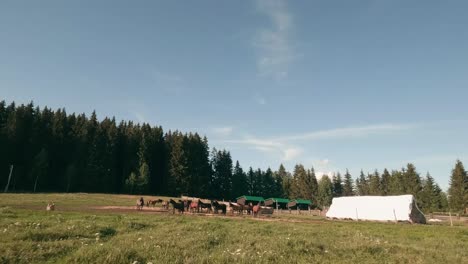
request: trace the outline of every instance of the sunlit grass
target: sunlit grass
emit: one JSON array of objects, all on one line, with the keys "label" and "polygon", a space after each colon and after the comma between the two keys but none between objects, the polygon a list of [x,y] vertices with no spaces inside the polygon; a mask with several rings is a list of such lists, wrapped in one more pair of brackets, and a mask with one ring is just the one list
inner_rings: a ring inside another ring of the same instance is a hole
[{"label": "sunlit grass", "polygon": [[[0,195],[0,263],[132,263],[136,260],[140,263],[280,263],[288,262],[293,263],[441,263],[445,262],[468,263],[468,230],[467,226],[425,225],[330,221],[318,217],[290,215],[273,216],[267,219],[274,221],[259,221],[246,216],[227,218],[185,215],[133,213],[116,213],[88,210],[88,206],[103,205],[134,205],[137,196],[71,194],[67,195],[54,194],[20,195]],[[52,199],[57,205],[57,211],[45,212],[45,203]],[[302,220],[288,223],[287,219]],[[70,211],[73,206],[79,211]]]}]

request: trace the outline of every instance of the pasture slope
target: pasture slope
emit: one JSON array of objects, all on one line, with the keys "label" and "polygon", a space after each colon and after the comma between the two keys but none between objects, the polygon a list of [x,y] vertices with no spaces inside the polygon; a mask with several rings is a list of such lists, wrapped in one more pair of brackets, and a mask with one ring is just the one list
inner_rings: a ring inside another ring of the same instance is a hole
[{"label": "pasture slope", "polygon": [[[333,221],[304,215],[287,215],[273,216],[262,221],[248,217],[207,217],[196,215],[174,215],[167,213],[101,210],[99,206],[133,206],[138,196],[91,194],[0,194],[0,263],[127,263],[236,263],[468,263],[468,226],[459,224],[453,227],[445,225],[419,225],[383,223]],[[48,212],[44,209],[50,200],[56,203],[56,211]]]}]

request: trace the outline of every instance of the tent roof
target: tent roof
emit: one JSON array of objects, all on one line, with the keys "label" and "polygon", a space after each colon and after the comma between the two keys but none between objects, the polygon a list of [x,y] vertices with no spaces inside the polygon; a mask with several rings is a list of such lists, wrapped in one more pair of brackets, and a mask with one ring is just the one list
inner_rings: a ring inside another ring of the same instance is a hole
[{"label": "tent roof", "polygon": [[309,200],[301,199],[294,199],[296,200],[292,200],[294,201],[298,204],[303,204],[310,205],[313,203]]},{"label": "tent roof", "polygon": [[263,202],[264,200],[264,198],[263,197],[251,196],[243,195],[245,196],[241,196],[235,199],[237,200],[243,198],[245,198],[245,200],[250,201]]},{"label": "tent roof", "polygon": [[289,203],[290,200],[289,199],[281,198],[269,198],[265,200],[273,200],[274,202],[281,203]]}]

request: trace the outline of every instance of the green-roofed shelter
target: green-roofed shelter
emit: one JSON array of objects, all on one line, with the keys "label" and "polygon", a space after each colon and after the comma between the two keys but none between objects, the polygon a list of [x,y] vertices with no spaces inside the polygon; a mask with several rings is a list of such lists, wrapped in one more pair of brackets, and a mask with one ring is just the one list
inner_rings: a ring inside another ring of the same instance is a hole
[{"label": "green-roofed shelter", "polygon": [[251,196],[243,195],[245,196],[241,196],[236,199],[238,204],[247,205],[250,203],[251,203],[254,205],[265,201],[263,197]]},{"label": "green-roofed shelter", "polygon": [[291,200],[287,205],[288,208],[291,209],[308,210],[309,210],[312,204],[313,203],[309,200],[301,199],[294,199],[296,200]]},{"label": "green-roofed shelter", "polygon": [[289,199],[281,198],[269,198],[265,200],[265,206],[271,207],[275,209],[287,209],[287,205],[290,201]]}]

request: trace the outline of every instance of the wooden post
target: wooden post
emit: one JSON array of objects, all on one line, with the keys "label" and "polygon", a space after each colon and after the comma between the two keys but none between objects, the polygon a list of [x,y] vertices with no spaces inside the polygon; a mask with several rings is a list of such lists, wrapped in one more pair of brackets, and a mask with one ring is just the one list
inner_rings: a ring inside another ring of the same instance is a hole
[{"label": "wooden post", "polygon": [[453,225],[451,213],[451,211],[449,211],[450,223],[452,227]]},{"label": "wooden post", "polygon": [[356,220],[359,221],[358,215],[358,211],[356,207],[355,211],[356,209]]},{"label": "wooden post", "polygon": [[8,179],[7,184],[5,187],[4,191],[5,193],[9,191],[8,190],[12,174],[14,166],[12,164],[10,167],[10,171]]},{"label": "wooden post", "polygon": [[395,211],[395,209],[393,209],[394,219],[395,217],[395,223],[398,223]]}]

